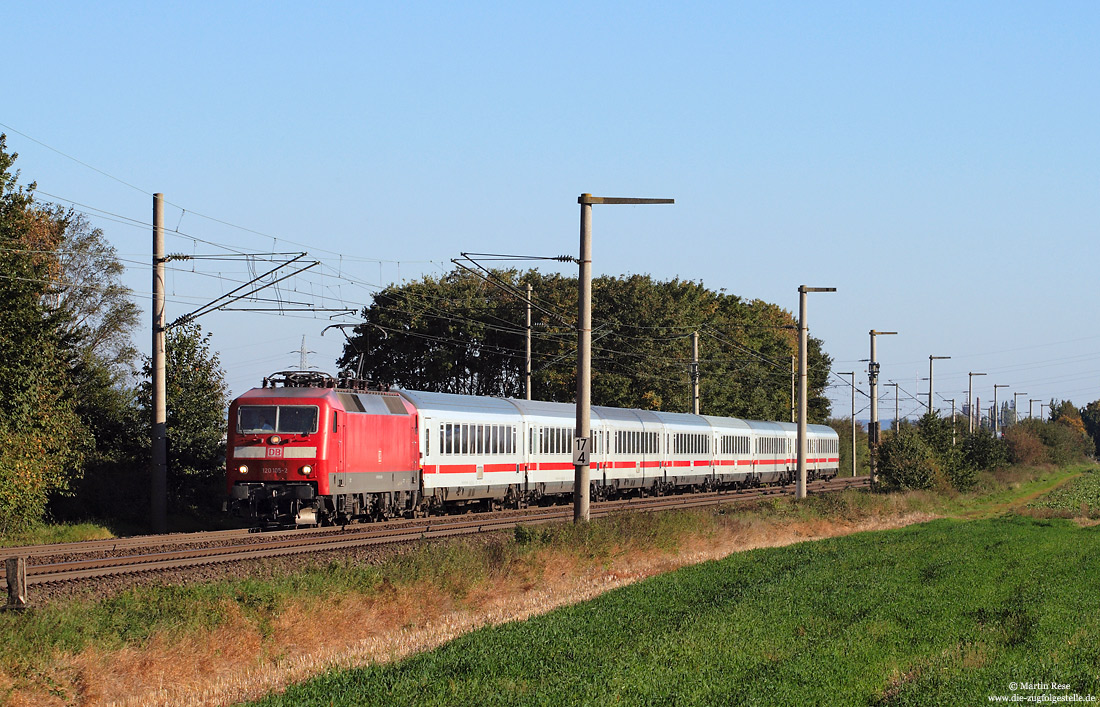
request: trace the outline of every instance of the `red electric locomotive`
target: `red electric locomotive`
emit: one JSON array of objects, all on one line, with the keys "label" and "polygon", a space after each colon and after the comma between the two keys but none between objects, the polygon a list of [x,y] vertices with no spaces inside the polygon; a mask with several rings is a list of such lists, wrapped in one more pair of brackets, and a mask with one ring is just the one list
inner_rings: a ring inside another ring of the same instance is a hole
[{"label": "red electric locomotive", "polygon": [[264,378],[263,387],[246,392],[231,404],[228,417],[227,481],[230,509],[267,525],[292,525],[342,523],[357,519],[390,517],[415,508],[419,500],[419,456],[416,412],[410,403],[387,387],[357,380],[338,380],[322,373],[286,371]]}]

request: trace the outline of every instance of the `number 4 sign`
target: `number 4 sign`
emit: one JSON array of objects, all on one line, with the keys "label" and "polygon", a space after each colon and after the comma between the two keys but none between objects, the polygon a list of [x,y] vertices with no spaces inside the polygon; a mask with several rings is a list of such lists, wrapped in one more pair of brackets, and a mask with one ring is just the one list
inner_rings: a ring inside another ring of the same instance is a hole
[{"label": "number 4 sign", "polygon": [[588,465],[590,462],[590,449],[591,439],[586,437],[575,437],[573,441],[573,465]]}]

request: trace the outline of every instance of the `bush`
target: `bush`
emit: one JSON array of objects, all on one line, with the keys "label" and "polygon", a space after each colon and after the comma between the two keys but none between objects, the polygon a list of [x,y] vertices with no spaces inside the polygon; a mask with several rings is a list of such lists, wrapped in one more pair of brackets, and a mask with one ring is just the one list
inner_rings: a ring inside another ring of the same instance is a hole
[{"label": "bush", "polygon": [[1048,449],[1050,460],[1057,465],[1062,465],[1083,460],[1087,457],[1091,450],[1092,446],[1089,439],[1084,433],[1070,425],[1059,421],[1043,423],[1038,430],[1039,437]]},{"label": "bush", "polygon": [[884,483],[889,487],[903,490],[932,488],[937,478],[937,466],[934,461],[932,451],[922,437],[912,428],[907,427],[900,430],[881,444],[879,448],[879,473]]},{"label": "bush", "polygon": [[925,414],[917,424],[916,432],[925,443],[942,478],[957,490],[967,490],[974,486],[977,469],[968,462],[964,455],[963,447],[956,444],[957,432],[953,427],[953,420],[939,417],[936,413]]},{"label": "bush", "polygon": [[972,433],[965,435],[961,443],[963,463],[973,469],[992,470],[1007,465],[1008,461],[1007,446],[1003,440],[995,438],[990,431],[979,429]]},{"label": "bush", "polygon": [[1049,462],[1047,450],[1033,424],[1018,424],[1010,427],[1006,430],[1004,438],[1008,453],[1009,460],[1014,464],[1035,466]]}]

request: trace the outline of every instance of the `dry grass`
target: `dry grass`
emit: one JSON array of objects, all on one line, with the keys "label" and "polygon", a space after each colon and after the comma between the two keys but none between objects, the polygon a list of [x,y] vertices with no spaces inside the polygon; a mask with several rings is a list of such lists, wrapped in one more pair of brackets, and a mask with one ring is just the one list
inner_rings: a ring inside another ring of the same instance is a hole
[{"label": "dry grass", "polygon": [[349,594],[328,602],[304,601],[285,608],[265,631],[238,614],[214,631],[185,636],[156,635],[145,647],[103,652],[88,650],[73,656],[58,656],[52,677],[63,689],[53,693],[10,694],[10,705],[67,705],[57,694],[75,695],[72,705],[193,705],[226,704],[260,696],[329,669],[394,660],[433,648],[481,626],[520,620],[594,597],[606,591],[691,564],[721,558],[735,552],[901,526],[932,519],[929,513],[911,513],[854,520],[822,520],[780,521],[761,519],[729,523],[709,532],[686,536],[675,550],[616,551],[600,558],[585,558],[567,548],[551,546],[540,548],[514,572],[491,576],[476,585],[459,601],[436,587],[424,583],[398,589],[389,584],[369,597]]}]

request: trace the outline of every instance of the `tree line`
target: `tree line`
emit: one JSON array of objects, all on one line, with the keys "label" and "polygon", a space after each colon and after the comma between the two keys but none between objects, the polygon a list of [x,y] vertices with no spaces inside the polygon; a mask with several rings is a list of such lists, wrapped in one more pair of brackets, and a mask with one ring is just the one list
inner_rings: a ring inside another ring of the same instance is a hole
[{"label": "tree line", "polygon": [[[791,313],[775,305],[708,289],[701,283],[676,279],[661,282],[647,275],[599,276],[592,282],[592,404],[680,412],[692,412],[691,365],[691,333],[698,331],[701,410],[703,414],[773,420],[791,420],[791,356],[797,354],[797,324]],[[443,275],[384,288],[362,312],[364,320],[350,335],[339,364],[368,378],[416,390],[524,398],[525,390],[526,286],[533,291],[532,358],[532,398],[537,400],[571,402],[575,399],[576,333],[578,288],[576,278],[530,270],[492,270],[492,282],[458,268]],[[811,421],[825,422],[831,404],[825,395],[831,362],[818,338],[809,338],[808,414]]]}]

